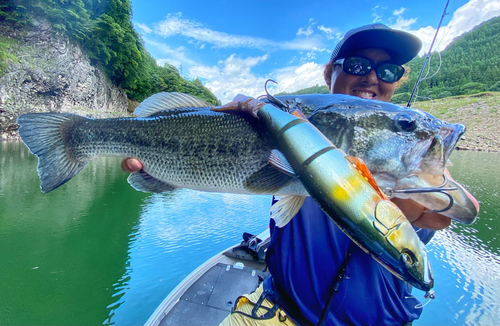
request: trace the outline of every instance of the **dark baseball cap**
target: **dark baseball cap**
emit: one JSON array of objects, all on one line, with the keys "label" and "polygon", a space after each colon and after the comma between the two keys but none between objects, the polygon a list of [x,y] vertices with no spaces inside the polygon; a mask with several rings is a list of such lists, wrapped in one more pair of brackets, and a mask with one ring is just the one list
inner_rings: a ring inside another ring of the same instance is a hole
[{"label": "dark baseball cap", "polygon": [[345,35],[339,42],[335,48],[331,56],[330,61],[343,58],[353,51],[366,48],[380,48],[388,51],[396,64],[403,64],[408,62],[418,54],[422,46],[421,40],[417,37],[407,32],[390,28],[383,24],[377,23],[362,26],[348,31]]}]

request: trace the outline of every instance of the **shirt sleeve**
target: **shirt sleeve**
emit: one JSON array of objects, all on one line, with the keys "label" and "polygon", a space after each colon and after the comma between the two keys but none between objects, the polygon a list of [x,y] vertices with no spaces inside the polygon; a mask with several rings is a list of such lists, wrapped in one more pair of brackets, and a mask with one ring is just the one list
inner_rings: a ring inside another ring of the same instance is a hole
[{"label": "shirt sleeve", "polygon": [[436,232],[436,231],[420,228],[414,228],[421,241],[425,244],[426,244],[432,239]]}]

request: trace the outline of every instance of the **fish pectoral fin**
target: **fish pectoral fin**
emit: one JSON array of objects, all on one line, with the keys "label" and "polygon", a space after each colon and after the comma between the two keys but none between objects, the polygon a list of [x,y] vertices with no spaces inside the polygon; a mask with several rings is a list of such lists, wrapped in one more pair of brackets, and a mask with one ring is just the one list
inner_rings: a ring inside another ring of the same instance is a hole
[{"label": "fish pectoral fin", "polygon": [[296,179],[289,175],[282,172],[269,164],[265,164],[262,168],[251,175],[244,181],[244,185],[245,189],[257,194],[273,194],[279,192],[277,191]]},{"label": "fish pectoral fin", "polygon": [[282,198],[270,207],[271,216],[275,221],[277,227],[281,228],[287,225],[291,220],[298,212],[302,206],[304,202],[306,197],[302,196],[292,195],[285,196],[279,196]]},{"label": "fish pectoral fin", "polygon": [[211,107],[211,105],[204,101],[193,96],[188,94],[172,92],[171,93],[165,92],[161,92],[163,93],[158,93],[151,96],[146,99],[134,110],[134,114],[140,117],[149,117],[159,112],[167,110],[182,108],[190,108]]},{"label": "fish pectoral fin", "polygon": [[282,172],[292,177],[297,177],[297,176],[294,170],[290,164],[287,160],[283,153],[276,149],[273,149],[270,154],[268,158],[268,161],[270,165]]},{"label": "fish pectoral fin", "polygon": [[142,170],[140,171],[131,173],[127,180],[130,185],[135,189],[139,191],[145,192],[149,192],[160,193],[171,191],[176,189],[176,187],[162,181],[153,177],[144,171]]}]

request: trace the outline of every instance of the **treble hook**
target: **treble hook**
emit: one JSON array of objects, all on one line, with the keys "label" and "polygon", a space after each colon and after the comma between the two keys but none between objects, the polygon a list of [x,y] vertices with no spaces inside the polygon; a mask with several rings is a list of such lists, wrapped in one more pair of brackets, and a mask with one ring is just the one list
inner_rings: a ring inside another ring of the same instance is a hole
[{"label": "treble hook", "polygon": [[290,110],[289,106],[285,104],[281,101],[270,94],[269,93],[267,87],[268,82],[272,82],[276,84],[278,84],[277,82],[271,79],[268,79],[265,83],[265,90],[267,97],[270,101],[270,102],[278,107],[283,110],[289,113],[290,111]]},{"label": "treble hook", "polygon": [[[425,299],[427,299],[427,302],[424,304],[420,303],[416,305],[415,305],[414,309],[415,308],[419,309],[424,307],[430,302],[435,299],[435,291],[433,290],[431,290],[427,292],[426,293],[424,296]],[[404,298],[408,298],[410,297],[406,297]]]},{"label": "treble hook", "polygon": [[449,204],[446,208],[439,210],[429,210],[423,212],[430,213],[439,213],[444,212],[450,209],[454,205],[454,200],[452,196],[447,192],[459,189],[456,187],[446,188],[442,188],[447,184],[448,180],[447,175],[443,174],[444,179],[443,183],[439,186],[435,187],[415,188],[411,188],[396,190],[390,188],[386,188],[384,192],[389,198],[393,198],[395,193],[404,193],[408,194],[415,193],[423,193],[438,192],[443,194],[447,196],[449,200]]}]

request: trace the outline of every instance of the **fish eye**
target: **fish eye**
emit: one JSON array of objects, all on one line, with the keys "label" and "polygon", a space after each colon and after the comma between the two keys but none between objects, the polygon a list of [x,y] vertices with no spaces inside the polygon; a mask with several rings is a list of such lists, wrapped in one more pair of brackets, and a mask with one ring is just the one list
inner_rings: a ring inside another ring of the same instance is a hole
[{"label": "fish eye", "polygon": [[401,131],[404,131],[409,132],[415,130],[417,126],[417,123],[415,119],[412,115],[405,113],[399,113],[394,119],[394,123],[397,128]]}]

